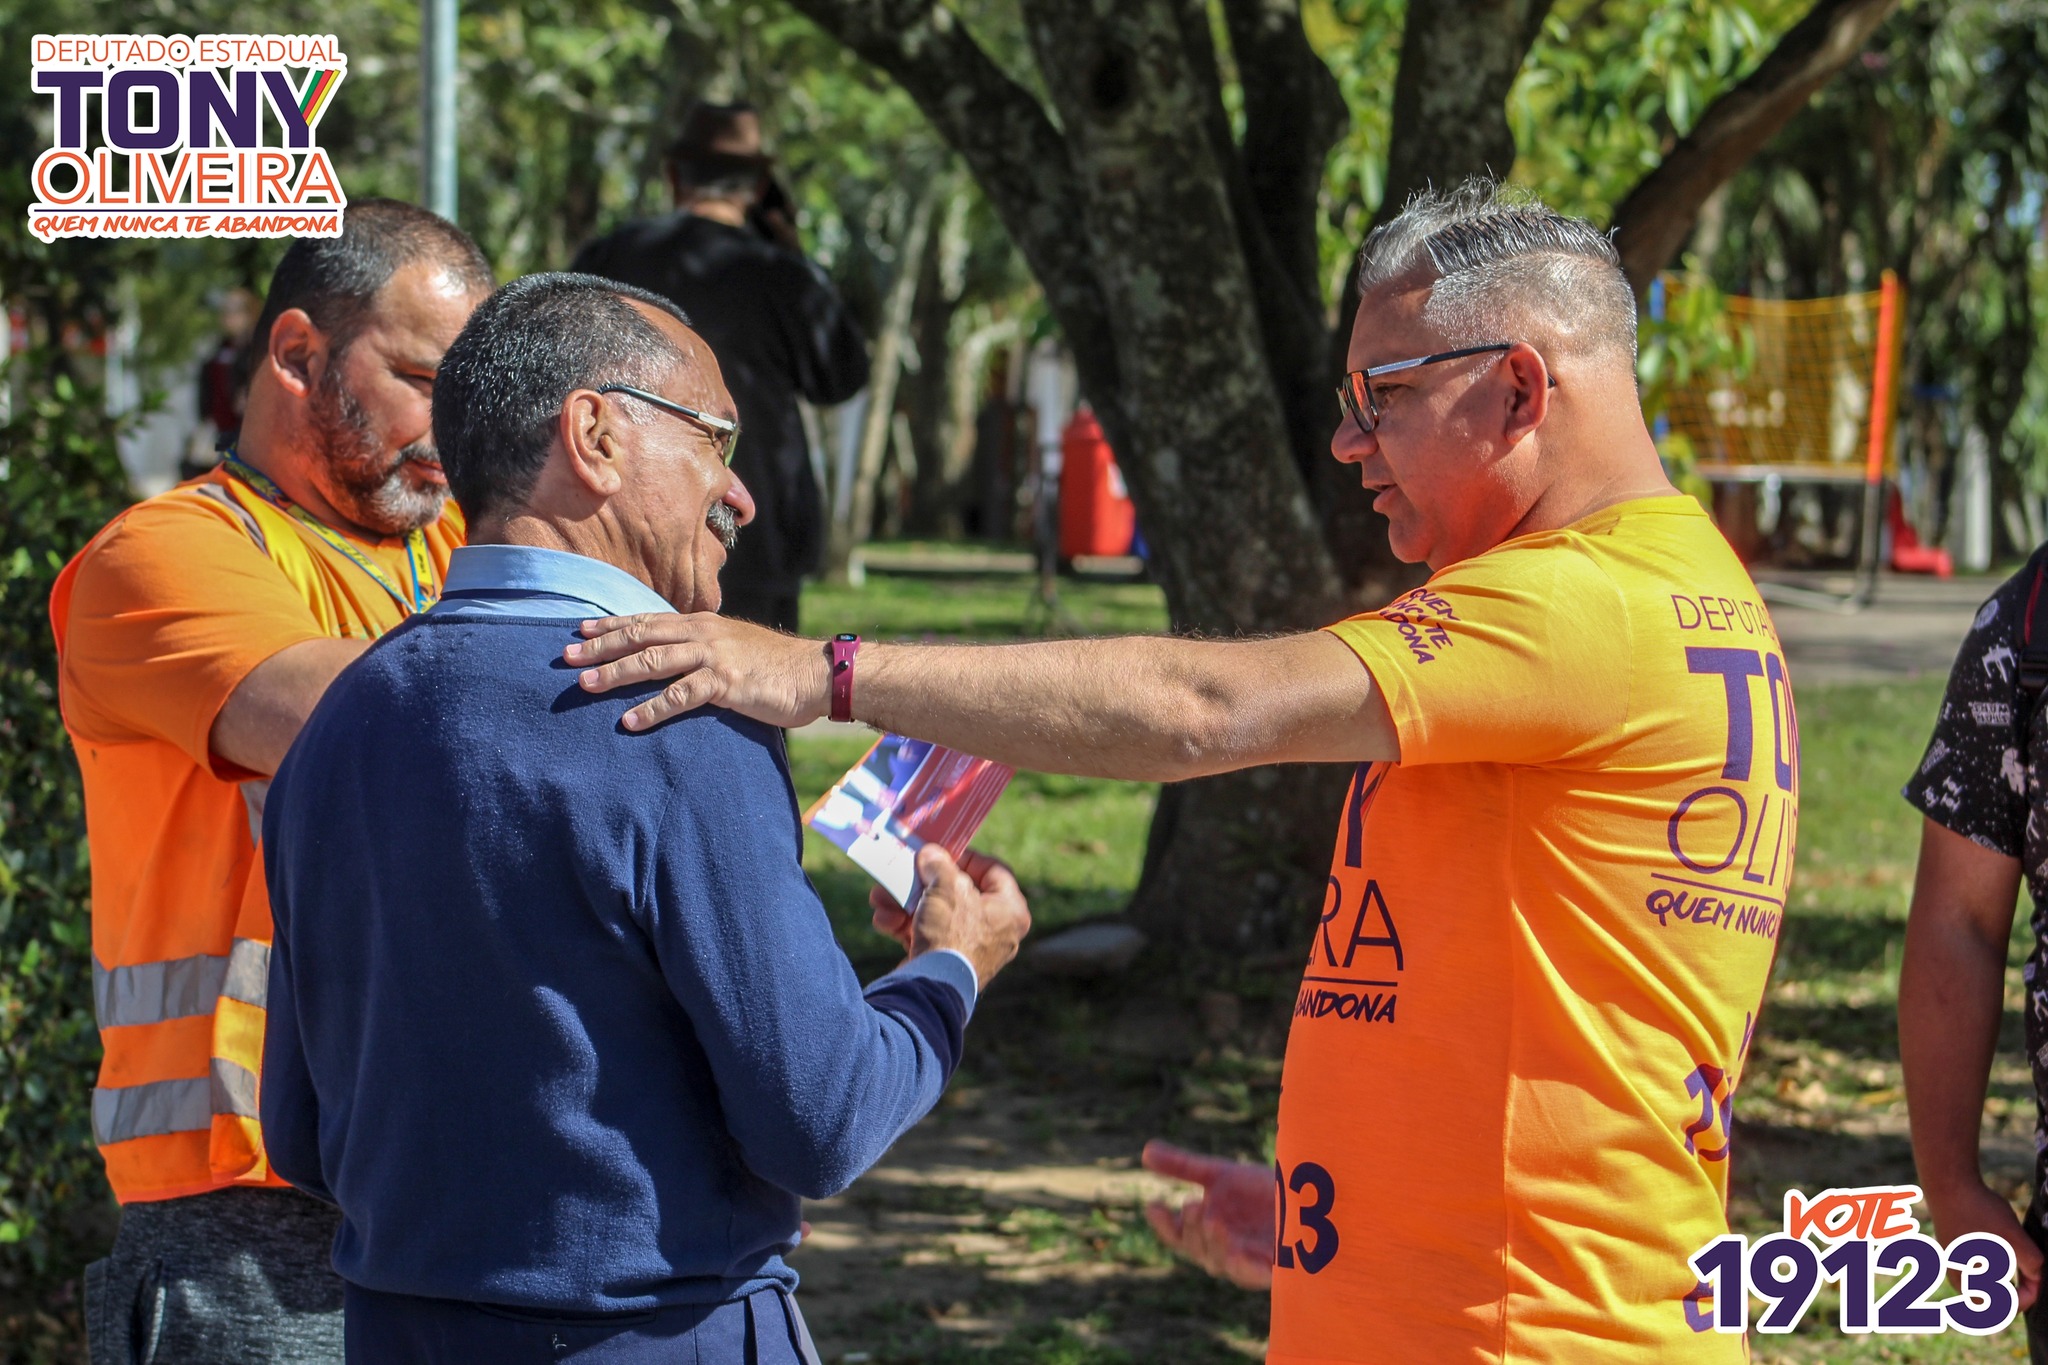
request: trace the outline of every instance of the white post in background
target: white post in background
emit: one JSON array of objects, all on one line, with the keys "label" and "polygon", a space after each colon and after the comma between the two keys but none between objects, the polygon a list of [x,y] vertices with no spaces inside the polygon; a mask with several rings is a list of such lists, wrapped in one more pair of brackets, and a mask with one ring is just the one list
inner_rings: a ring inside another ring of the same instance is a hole
[{"label": "white post in background", "polygon": [[[851,521],[867,407],[872,393],[872,386],[864,386],[846,401],[829,410],[821,427],[829,427],[829,434],[825,434],[828,460],[832,475],[828,497],[829,527],[844,527]],[[848,559],[847,580],[852,587],[864,585],[864,565],[856,554]]]},{"label": "white post in background", "polygon": [[[114,293],[115,317],[107,326],[104,401],[107,416],[123,419],[116,440],[117,454],[135,492],[147,498],[175,485],[193,421],[191,379],[208,348],[201,344],[188,359],[144,371],[141,350],[141,316],[137,287],[132,276],[123,279]],[[147,397],[160,390],[165,401],[145,410]]]},{"label": "white post in background", "polygon": [[457,30],[458,0],[421,0],[423,101],[422,150],[422,200],[425,207],[453,223],[457,214]]},{"label": "white post in background", "polygon": [[1992,561],[1993,496],[1990,444],[1983,430],[1972,423],[1965,431],[1950,500],[1950,522],[1954,528],[1953,551],[1958,568],[1966,572],[1986,572]]},{"label": "white post in background", "polygon": [[1037,453],[1035,468],[1034,526],[1039,562],[1041,599],[1049,604],[1055,600],[1059,533],[1058,510],[1058,485],[1063,464],[1062,437],[1073,410],[1078,385],[1070,356],[1051,338],[1040,341],[1031,351],[1025,385],[1029,403],[1034,412]]}]

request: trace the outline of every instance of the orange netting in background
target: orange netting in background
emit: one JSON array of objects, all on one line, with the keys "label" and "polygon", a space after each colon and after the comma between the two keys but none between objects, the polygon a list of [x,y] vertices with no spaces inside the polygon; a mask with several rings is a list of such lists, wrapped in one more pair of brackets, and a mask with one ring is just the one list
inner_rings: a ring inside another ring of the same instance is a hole
[{"label": "orange netting in background", "polygon": [[[1884,290],[1810,300],[1772,300],[1730,295],[1726,300],[1726,325],[1752,340],[1754,361],[1746,375],[1727,370],[1699,374],[1670,392],[1666,414],[1670,431],[1689,442],[1699,473],[1709,478],[1740,479],[1770,475],[1850,481],[1894,471],[1889,435],[1898,328],[1897,287],[1888,275]],[[1873,413],[1881,422],[1873,437]]]}]

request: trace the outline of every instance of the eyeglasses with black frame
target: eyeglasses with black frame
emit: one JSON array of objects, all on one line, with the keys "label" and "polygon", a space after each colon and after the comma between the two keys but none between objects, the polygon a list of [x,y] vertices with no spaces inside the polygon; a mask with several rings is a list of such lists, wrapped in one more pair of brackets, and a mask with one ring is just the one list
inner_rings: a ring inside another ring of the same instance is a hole
[{"label": "eyeglasses with black frame", "polygon": [[[1341,408],[1358,426],[1362,433],[1371,434],[1376,428],[1383,409],[1378,393],[1371,381],[1377,377],[1470,356],[1512,350],[1514,343],[1504,341],[1467,347],[1389,363],[1347,373],[1336,391]],[[1547,386],[1556,387],[1556,378],[1550,375]]]},{"label": "eyeglasses with black frame", "polygon": [[620,384],[607,384],[594,389],[598,394],[624,393],[679,416],[695,421],[723,438],[716,443],[723,465],[731,467],[739,438],[740,426],[738,422],[699,410],[630,385]]}]

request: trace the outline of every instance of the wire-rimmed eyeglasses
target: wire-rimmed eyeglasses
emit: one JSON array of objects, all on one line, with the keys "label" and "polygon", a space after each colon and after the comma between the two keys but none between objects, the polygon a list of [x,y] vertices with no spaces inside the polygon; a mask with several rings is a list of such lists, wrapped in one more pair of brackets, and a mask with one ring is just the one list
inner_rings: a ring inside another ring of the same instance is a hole
[{"label": "wire-rimmed eyeglasses", "polygon": [[[1375,430],[1382,411],[1379,395],[1371,381],[1377,377],[1470,356],[1512,350],[1514,343],[1504,341],[1461,348],[1349,372],[1336,390],[1341,409],[1356,422],[1362,433],[1369,434]],[[1556,379],[1551,375],[1548,387],[1556,387]]]},{"label": "wire-rimmed eyeglasses", "polygon": [[623,393],[700,424],[717,434],[714,444],[724,465],[732,465],[741,426],[737,421],[717,416],[626,384],[607,384],[594,389],[598,394]]}]

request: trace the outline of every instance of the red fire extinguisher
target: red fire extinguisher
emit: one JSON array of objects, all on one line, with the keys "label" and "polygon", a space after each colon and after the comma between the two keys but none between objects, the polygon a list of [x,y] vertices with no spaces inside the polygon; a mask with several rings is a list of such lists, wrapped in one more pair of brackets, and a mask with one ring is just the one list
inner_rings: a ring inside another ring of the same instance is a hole
[{"label": "red fire extinguisher", "polygon": [[1062,435],[1062,465],[1059,484],[1060,556],[1064,559],[1086,556],[1121,555],[1130,552],[1135,526],[1135,510],[1100,423],[1088,405],[1080,405]]}]

